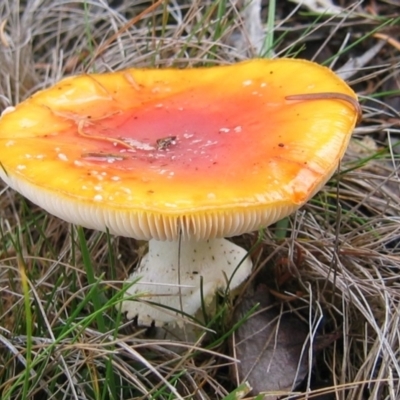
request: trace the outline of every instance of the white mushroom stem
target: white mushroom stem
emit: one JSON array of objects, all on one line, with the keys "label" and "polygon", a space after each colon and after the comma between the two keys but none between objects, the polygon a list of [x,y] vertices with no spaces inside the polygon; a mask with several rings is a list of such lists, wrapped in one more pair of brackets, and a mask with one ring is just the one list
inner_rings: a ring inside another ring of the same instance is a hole
[{"label": "white mushroom stem", "polygon": [[[225,239],[218,239],[199,241],[182,240],[180,246],[178,241],[174,242],[168,242],[149,240],[149,251],[135,272],[128,277],[129,282],[140,280],[127,289],[126,295],[138,295],[142,301],[125,300],[122,305],[122,311],[127,313],[127,318],[131,319],[137,316],[139,325],[150,325],[153,320],[157,327],[171,322],[183,321],[180,311],[192,316],[201,308],[202,300],[202,294],[205,305],[209,305],[214,296],[217,289],[225,289],[229,281],[229,289],[233,290],[243,282],[251,273],[252,264],[245,250]],[[176,312],[149,304],[144,301],[150,301],[177,310]]]}]

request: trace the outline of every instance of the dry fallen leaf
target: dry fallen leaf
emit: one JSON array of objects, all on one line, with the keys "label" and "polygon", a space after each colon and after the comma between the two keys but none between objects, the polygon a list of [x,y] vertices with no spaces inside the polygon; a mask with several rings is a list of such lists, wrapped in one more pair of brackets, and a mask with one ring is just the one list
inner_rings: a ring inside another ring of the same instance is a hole
[{"label": "dry fallen leaf", "polygon": [[289,0],[294,3],[299,4],[307,8],[311,11],[316,13],[327,14],[340,14],[343,10],[342,8],[335,5],[333,3],[331,0]]},{"label": "dry fallen leaf", "polygon": [[252,387],[254,394],[267,391],[265,399],[271,400],[276,399],[292,389],[305,378],[308,371],[308,347],[307,342],[308,328],[299,318],[292,314],[282,313],[280,308],[271,304],[269,293],[266,285],[259,285],[255,293],[244,298],[237,307],[234,314],[234,322],[240,321],[243,317],[257,303],[261,304],[256,312],[244,323],[239,327],[235,333],[232,344],[234,355],[240,362],[235,367],[235,378],[241,382],[248,381]]}]

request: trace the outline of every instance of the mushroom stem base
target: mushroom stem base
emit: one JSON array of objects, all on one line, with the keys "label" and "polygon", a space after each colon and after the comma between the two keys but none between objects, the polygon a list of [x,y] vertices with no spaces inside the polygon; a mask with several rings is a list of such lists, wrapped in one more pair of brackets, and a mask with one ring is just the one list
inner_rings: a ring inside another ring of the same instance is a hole
[{"label": "mushroom stem base", "polygon": [[[136,271],[128,278],[127,282],[138,281],[127,290],[126,295],[137,296],[139,301],[125,300],[122,305],[122,310],[129,319],[137,317],[139,325],[150,325],[154,322],[156,326],[161,326],[172,322],[183,323],[185,319],[183,313],[194,316],[202,304],[201,296],[203,295],[203,304],[209,305],[214,297],[216,290],[226,288],[229,281],[229,289],[233,290],[238,286],[250,275],[252,268],[252,262],[246,257],[247,251],[225,239],[219,238],[205,241],[195,241],[185,240],[173,242],[166,242],[150,240],[148,253],[142,260]],[[154,305],[146,302],[156,303],[166,307]]]}]

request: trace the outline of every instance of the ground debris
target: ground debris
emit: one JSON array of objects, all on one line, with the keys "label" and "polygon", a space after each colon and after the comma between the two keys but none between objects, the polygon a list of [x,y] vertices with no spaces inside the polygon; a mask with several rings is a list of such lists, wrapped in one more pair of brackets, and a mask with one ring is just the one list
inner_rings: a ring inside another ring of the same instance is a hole
[{"label": "ground debris", "polygon": [[304,7],[308,8],[311,12],[326,14],[324,13],[331,14],[338,14],[342,12],[343,10],[342,8],[335,5],[334,5],[332,1],[328,0],[289,0]]},{"label": "ground debris", "polygon": [[399,199],[400,195],[400,188],[398,178],[398,164],[395,158],[390,159],[382,156],[378,156],[381,149],[372,137],[365,135],[361,140],[353,139],[350,144],[344,159],[344,163],[357,165],[355,171],[344,175],[342,183],[343,188],[341,195],[354,202],[359,208],[365,201],[367,195],[368,199],[368,210],[374,209],[378,213],[384,213],[387,215],[397,216],[400,209]]},{"label": "ground debris", "polygon": [[251,57],[255,55],[260,55],[263,53],[263,49],[265,38],[265,29],[261,18],[262,4],[262,0],[252,0],[248,2],[243,2],[239,1],[238,4],[240,11],[241,22],[240,26],[232,32],[228,39],[229,45],[236,49],[238,54],[242,57]]},{"label": "ground debris", "polygon": [[265,399],[271,400],[276,399],[295,388],[305,377],[309,371],[308,354],[308,328],[299,318],[292,314],[282,312],[281,308],[276,306],[271,302],[268,290],[265,285],[259,285],[254,294],[244,297],[236,309],[234,315],[234,322],[239,322],[247,312],[258,303],[260,305],[258,309],[235,333],[232,345],[235,357],[240,361],[235,368],[234,374],[239,382],[248,381],[252,387],[254,394],[267,391]]}]

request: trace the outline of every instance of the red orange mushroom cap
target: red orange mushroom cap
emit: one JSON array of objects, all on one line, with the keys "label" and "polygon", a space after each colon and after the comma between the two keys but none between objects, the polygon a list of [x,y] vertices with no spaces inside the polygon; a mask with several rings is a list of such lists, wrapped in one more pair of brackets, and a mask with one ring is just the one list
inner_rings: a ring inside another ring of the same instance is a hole
[{"label": "red orange mushroom cap", "polygon": [[290,99],[290,96],[317,93],[339,93],[356,101],[356,95],[343,81],[327,68],[303,60],[279,59],[275,60],[253,60],[228,66],[188,69],[130,69],[119,72],[76,76],[65,79],[49,89],[38,92],[0,119],[0,176],[13,188],[52,213],[68,221],[85,226],[141,239],[176,239],[180,231],[186,237],[204,238],[235,235],[267,225],[288,214],[308,200],[331,176],[343,155],[357,119],[357,109],[349,102],[334,96],[312,100]]}]

